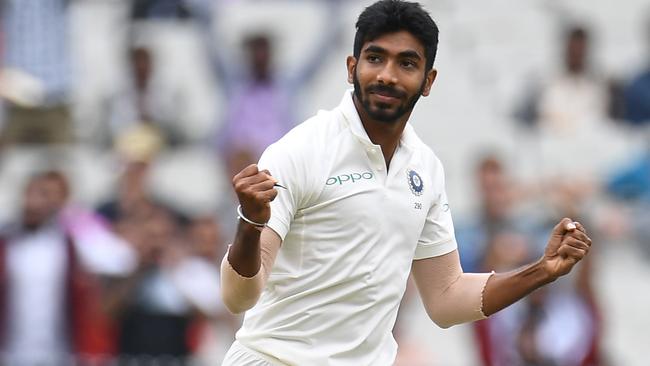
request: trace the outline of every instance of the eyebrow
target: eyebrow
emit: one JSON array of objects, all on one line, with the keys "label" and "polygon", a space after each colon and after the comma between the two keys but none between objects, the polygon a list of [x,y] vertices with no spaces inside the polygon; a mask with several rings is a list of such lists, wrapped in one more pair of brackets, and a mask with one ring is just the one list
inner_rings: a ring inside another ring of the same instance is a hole
[{"label": "eyebrow", "polygon": [[[407,50],[398,53],[398,56],[404,58],[411,58],[419,60],[423,59],[422,58],[416,51],[412,50]],[[368,47],[363,50],[363,52],[370,53],[375,53],[384,54],[388,53],[387,50],[379,46],[375,45],[369,45]]]}]

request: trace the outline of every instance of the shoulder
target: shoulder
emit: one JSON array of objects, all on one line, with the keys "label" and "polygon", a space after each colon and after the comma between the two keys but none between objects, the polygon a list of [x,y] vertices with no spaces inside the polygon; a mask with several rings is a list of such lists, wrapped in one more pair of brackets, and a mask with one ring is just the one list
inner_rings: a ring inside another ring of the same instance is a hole
[{"label": "shoulder", "polygon": [[415,156],[420,162],[430,173],[435,174],[444,173],[444,169],[442,161],[439,158],[432,147],[423,142],[419,136],[415,132],[411,126],[407,126],[409,135],[408,141],[410,148],[413,149]]},{"label": "shoulder", "polygon": [[273,150],[277,153],[286,153],[291,152],[293,156],[297,153],[304,157],[310,154],[316,153],[324,148],[343,131],[345,127],[342,121],[342,114],[336,109],[332,110],[321,110],[315,115],[294,127],[289,132],[276,142],[269,146],[269,150]]}]

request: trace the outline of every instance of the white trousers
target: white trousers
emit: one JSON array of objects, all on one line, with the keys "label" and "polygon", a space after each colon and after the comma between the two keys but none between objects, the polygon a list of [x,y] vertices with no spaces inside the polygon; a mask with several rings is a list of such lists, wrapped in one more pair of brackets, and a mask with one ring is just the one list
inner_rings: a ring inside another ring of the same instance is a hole
[{"label": "white trousers", "polygon": [[272,361],[270,358],[243,346],[237,341],[235,341],[226,354],[221,366],[284,366],[283,364]]}]

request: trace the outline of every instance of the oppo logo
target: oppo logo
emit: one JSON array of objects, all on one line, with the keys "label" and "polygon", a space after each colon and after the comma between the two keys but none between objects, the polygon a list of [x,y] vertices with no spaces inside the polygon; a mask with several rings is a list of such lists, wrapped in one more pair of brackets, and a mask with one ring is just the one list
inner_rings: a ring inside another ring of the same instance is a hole
[{"label": "oppo logo", "polygon": [[342,185],[348,182],[354,183],[358,181],[365,180],[369,180],[374,178],[374,174],[371,172],[365,172],[361,173],[356,173],[344,174],[333,177],[327,178],[326,185],[330,186],[335,184]]}]

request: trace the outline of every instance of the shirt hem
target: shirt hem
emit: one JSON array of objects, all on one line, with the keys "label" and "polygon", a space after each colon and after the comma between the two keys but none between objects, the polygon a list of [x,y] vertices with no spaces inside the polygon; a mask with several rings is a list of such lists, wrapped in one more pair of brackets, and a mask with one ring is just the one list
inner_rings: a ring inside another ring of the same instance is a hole
[{"label": "shirt hem", "polygon": [[447,254],[457,249],[457,244],[455,238],[450,238],[440,242],[429,244],[419,244],[415,252],[414,259],[415,260],[423,259],[440,256]]}]

